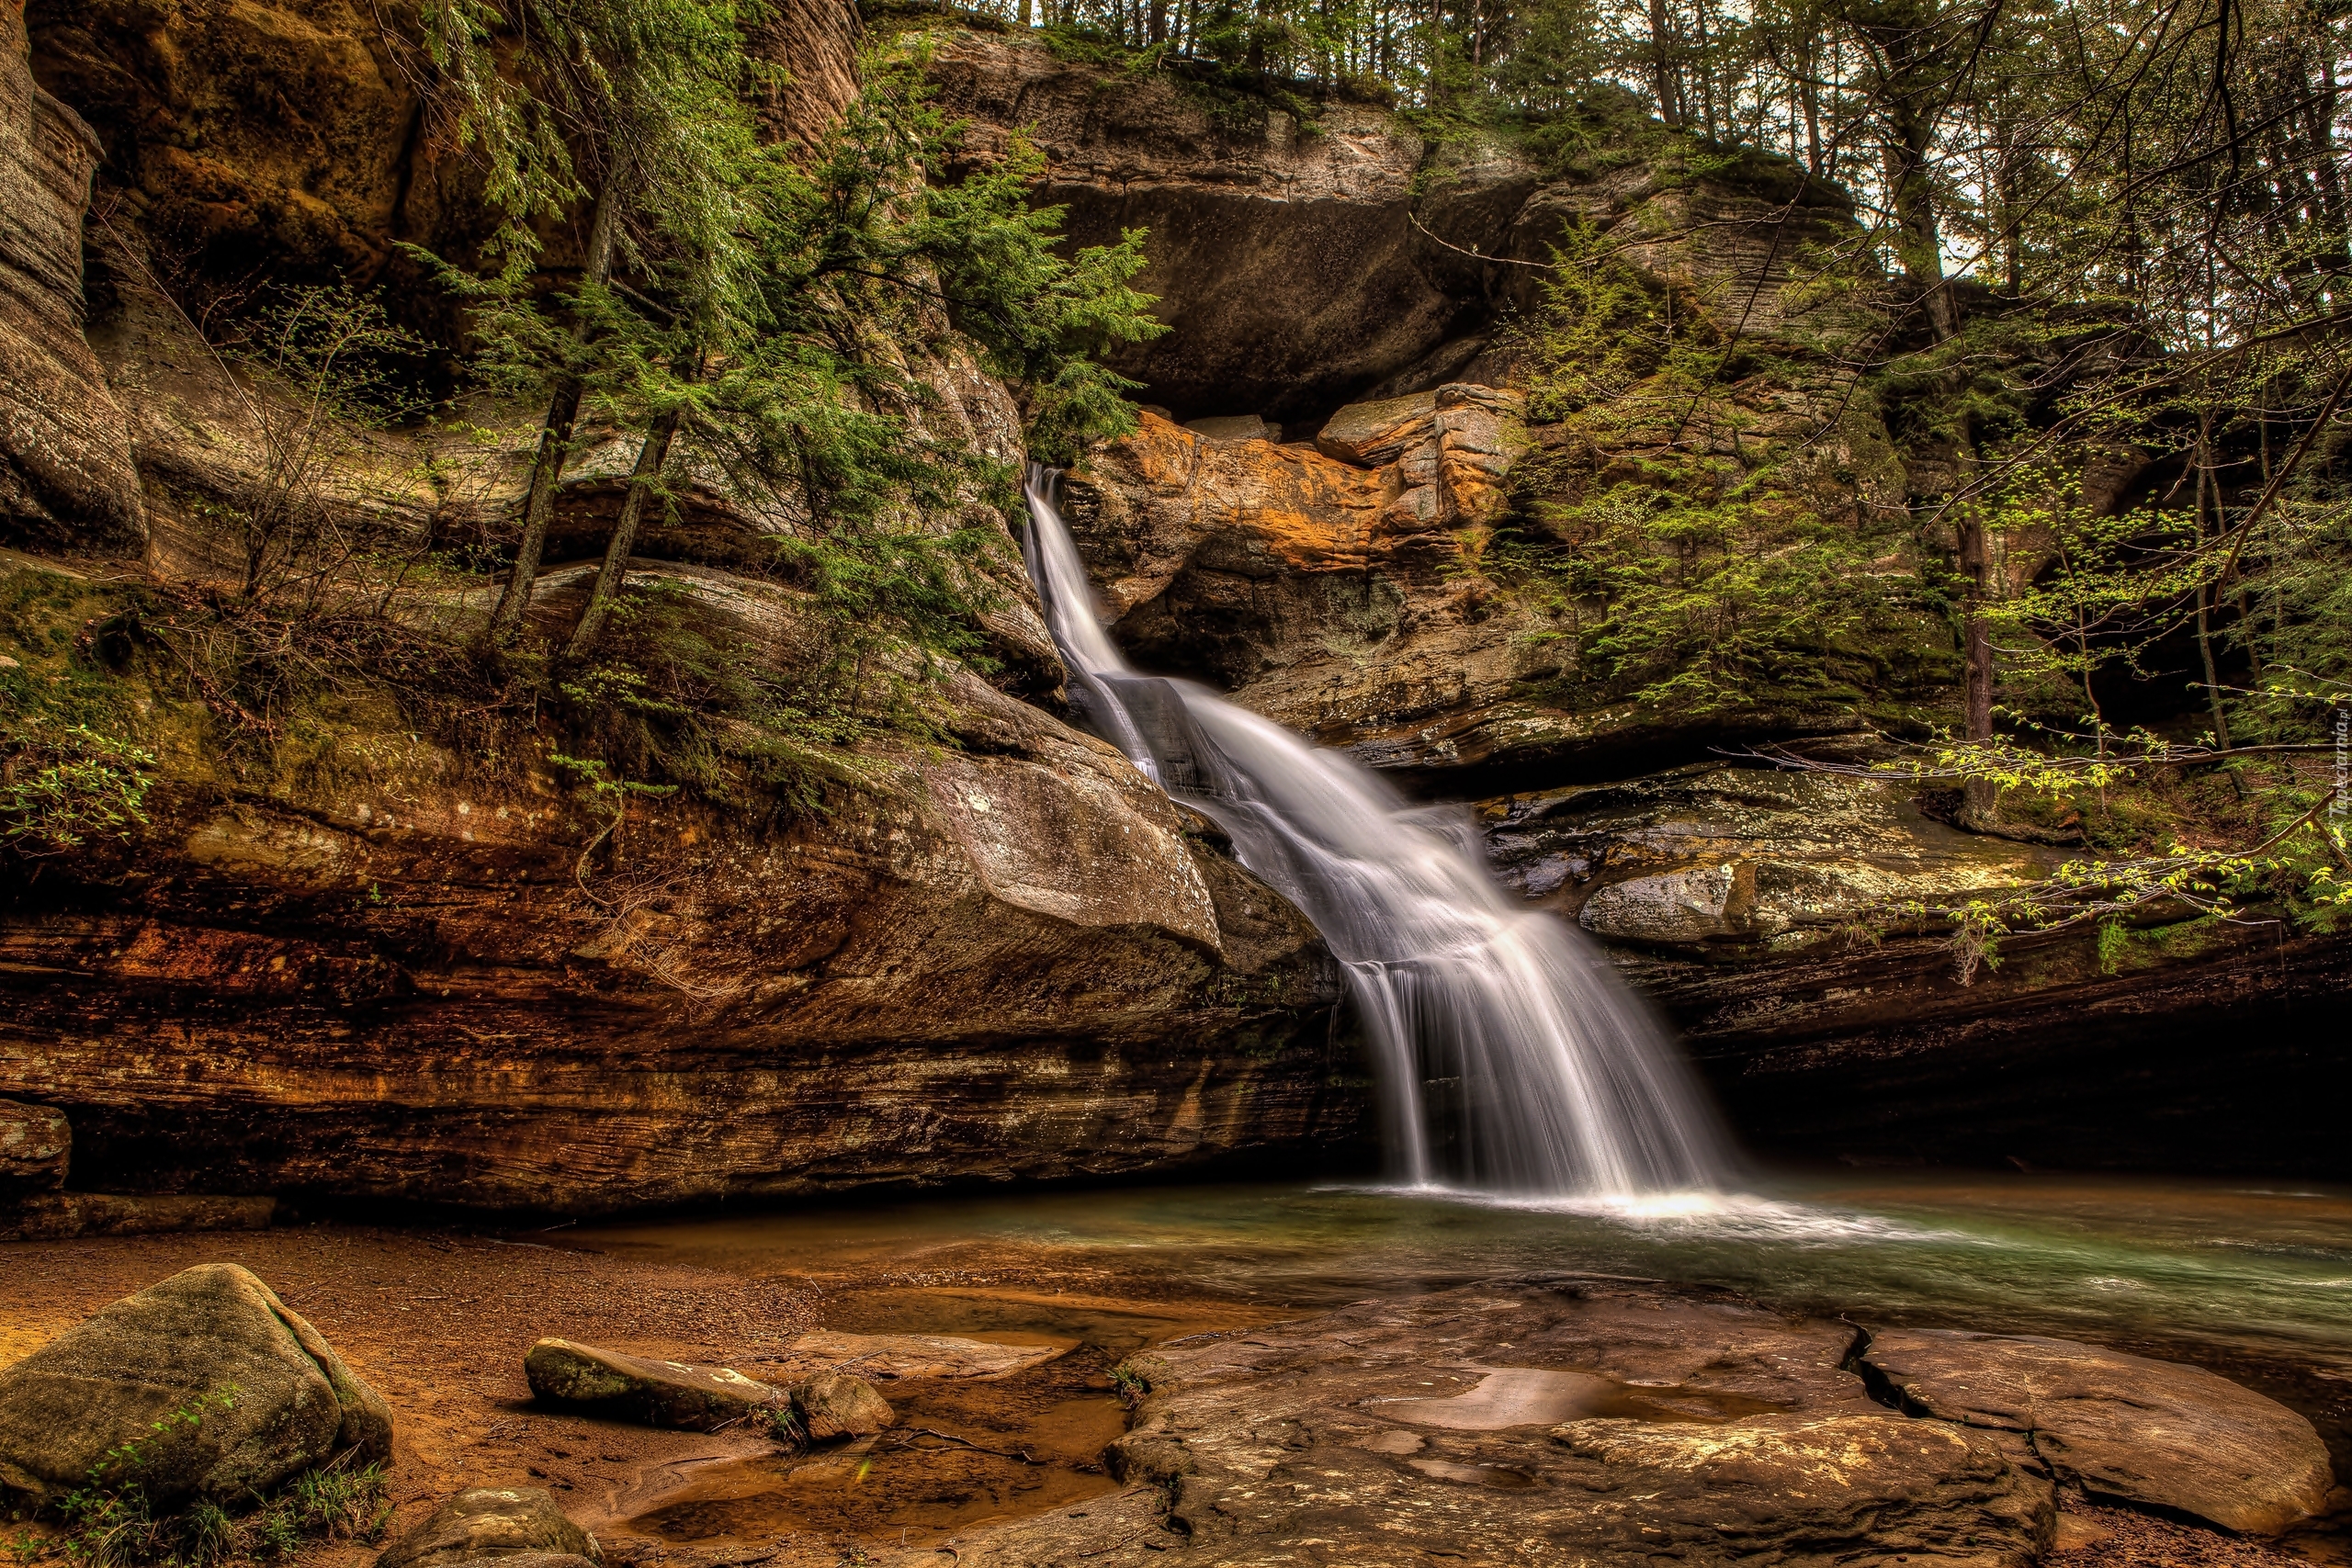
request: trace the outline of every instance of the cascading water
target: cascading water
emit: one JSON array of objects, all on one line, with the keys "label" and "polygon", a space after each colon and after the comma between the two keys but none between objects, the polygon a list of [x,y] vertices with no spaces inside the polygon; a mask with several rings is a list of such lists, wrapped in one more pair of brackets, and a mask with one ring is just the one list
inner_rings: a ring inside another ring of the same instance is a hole
[{"label": "cascading water", "polygon": [[1714,1122],[1685,1066],[1644,1007],[1578,933],[1554,916],[1514,907],[1483,864],[1471,824],[1458,812],[1414,809],[1366,770],[1188,682],[1140,675],[1127,667],[1097,618],[1085,570],[1052,496],[1055,471],[1033,467],[1027,482],[1029,568],[1071,678],[1079,716],[1164,788],[1211,816],[1230,837],[1241,862],[1306,912],[1340,962],[1375,1055],[1396,1174],[1412,1187],[1462,1186],[1527,1198],[1598,1199],[1722,1188],[1726,1171]]}]

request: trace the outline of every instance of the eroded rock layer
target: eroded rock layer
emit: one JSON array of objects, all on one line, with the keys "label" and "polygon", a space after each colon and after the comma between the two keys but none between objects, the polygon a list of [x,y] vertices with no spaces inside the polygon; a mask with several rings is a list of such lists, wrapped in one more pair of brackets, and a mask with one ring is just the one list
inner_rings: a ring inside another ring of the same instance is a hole
[{"label": "eroded rock layer", "polygon": [[295,801],[191,791],[104,887],[56,881],[53,897],[17,898],[0,929],[10,1004],[0,1022],[0,1086],[69,1117],[77,1182],[98,1190],[307,1192],[586,1212],[867,1184],[1095,1175],[1192,1165],[1357,1135],[1362,1097],[1328,1021],[1338,982],[1310,926],[1107,748],[973,682],[963,690],[967,750],[876,761],[877,789],[757,838],[711,810],[642,807],[616,830],[621,863],[580,881],[581,844],[599,828],[548,778],[526,794],[477,793],[449,758],[422,747],[363,791]]}]

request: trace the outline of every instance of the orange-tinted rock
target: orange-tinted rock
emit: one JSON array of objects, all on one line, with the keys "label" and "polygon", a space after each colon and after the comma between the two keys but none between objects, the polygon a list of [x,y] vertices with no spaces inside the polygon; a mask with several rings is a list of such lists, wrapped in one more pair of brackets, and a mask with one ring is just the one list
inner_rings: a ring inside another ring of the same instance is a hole
[{"label": "orange-tinted rock", "polygon": [[965,1542],[964,1560],[981,1568],[1050,1568],[1084,1560],[1136,1568],[1180,1543],[1185,1562],[1238,1566],[1306,1558],[1359,1568],[1408,1568],[1428,1562],[1908,1562],[1954,1568],[2030,1568],[2052,1530],[2054,1489],[2013,1438],[1939,1422],[1909,1420],[1870,1403],[1859,1379],[1840,1370],[1851,1329],[1631,1284],[1565,1278],[1541,1285],[1506,1280],[1403,1300],[1374,1301],[1240,1335],[1196,1337],[1137,1360],[1150,1393],[1104,1460],[1126,1482],[1165,1487],[1161,1517],[1100,1505],[1001,1526]]},{"label": "orange-tinted rock", "polygon": [[2094,1495],[2193,1516],[2242,1533],[2276,1535],[2324,1510],[2334,1478],[2326,1449],[2309,1421],[2273,1401],[2200,1368],[2143,1358],[2061,1339],[1933,1330],[1890,1330],[1875,1336],[1863,1359],[1913,1410],[1944,1421],[2029,1435],[2035,1451],[2061,1479]]}]

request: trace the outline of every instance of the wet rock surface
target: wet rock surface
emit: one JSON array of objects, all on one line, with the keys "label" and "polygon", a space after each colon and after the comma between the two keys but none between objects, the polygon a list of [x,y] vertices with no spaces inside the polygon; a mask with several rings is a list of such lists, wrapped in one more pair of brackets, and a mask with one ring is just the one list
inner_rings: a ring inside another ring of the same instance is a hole
[{"label": "wet rock surface", "polygon": [[2325,1508],[2334,1478],[2327,1452],[2309,1420],[2267,1398],[2204,1370],[2042,1337],[2007,1337],[1931,1330],[1892,1330],[1875,1335],[1862,1360],[1906,1406],[1943,1421],[2023,1435],[2056,1476],[2098,1499],[2122,1501],[2192,1516],[2242,1533],[2274,1536]]},{"label": "wet rock surface", "polygon": [[203,1264],[117,1302],[0,1372],[0,1487],[46,1504],[97,1480],[119,1486],[134,1483],[160,1511],[199,1498],[225,1504],[261,1493],[352,1450],[367,1461],[391,1457],[391,1412],[382,1397],[349,1370],[326,1341],[250,1271],[234,1264]]},{"label": "wet rock surface", "polygon": [[1023,1371],[1067,1354],[1067,1348],[1056,1345],[1013,1345],[933,1335],[870,1335],[820,1329],[796,1337],[778,1359],[786,1368],[817,1367],[826,1371],[851,1371],[862,1377],[886,1380],[996,1380]]},{"label": "wet rock surface", "polygon": [[1854,1554],[1954,1563],[2027,1564],[2048,1544],[2054,1509],[2053,1483],[2014,1440],[1952,1424],[1909,1419],[1875,1404],[1844,1363],[1856,1337],[1850,1326],[1609,1280],[1498,1281],[1407,1301],[1370,1302],[1312,1320],[1169,1347],[1138,1364],[1153,1385],[1132,1432],[1109,1455],[1124,1478],[1170,1489],[1163,1520],[1125,1507],[1011,1525],[965,1548],[967,1562],[1007,1565],[1091,1561],[1142,1564],[1174,1545],[1195,1562],[1379,1564],[1616,1559],[1629,1553],[1711,1560],[1728,1553],[1791,1563],[1849,1561]]}]

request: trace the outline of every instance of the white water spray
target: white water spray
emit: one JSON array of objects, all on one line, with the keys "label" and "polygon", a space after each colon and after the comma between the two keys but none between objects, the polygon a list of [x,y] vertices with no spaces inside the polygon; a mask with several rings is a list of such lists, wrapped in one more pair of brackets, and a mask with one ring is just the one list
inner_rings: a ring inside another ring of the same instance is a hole
[{"label": "white water spray", "polygon": [[1689,1072],[1645,1009],[1579,933],[1551,915],[1514,907],[1481,861],[1475,829],[1460,812],[1413,808],[1367,770],[1187,682],[1139,675],[1127,666],[1097,618],[1085,570],[1052,498],[1053,470],[1031,468],[1027,562],[1072,680],[1072,704],[1083,719],[1164,788],[1211,816],[1230,837],[1241,862],[1307,913],[1341,964],[1376,1058],[1395,1172],[1410,1187],[1465,1187],[1538,1199],[1589,1199],[1722,1189],[1726,1172],[1714,1123]]}]

